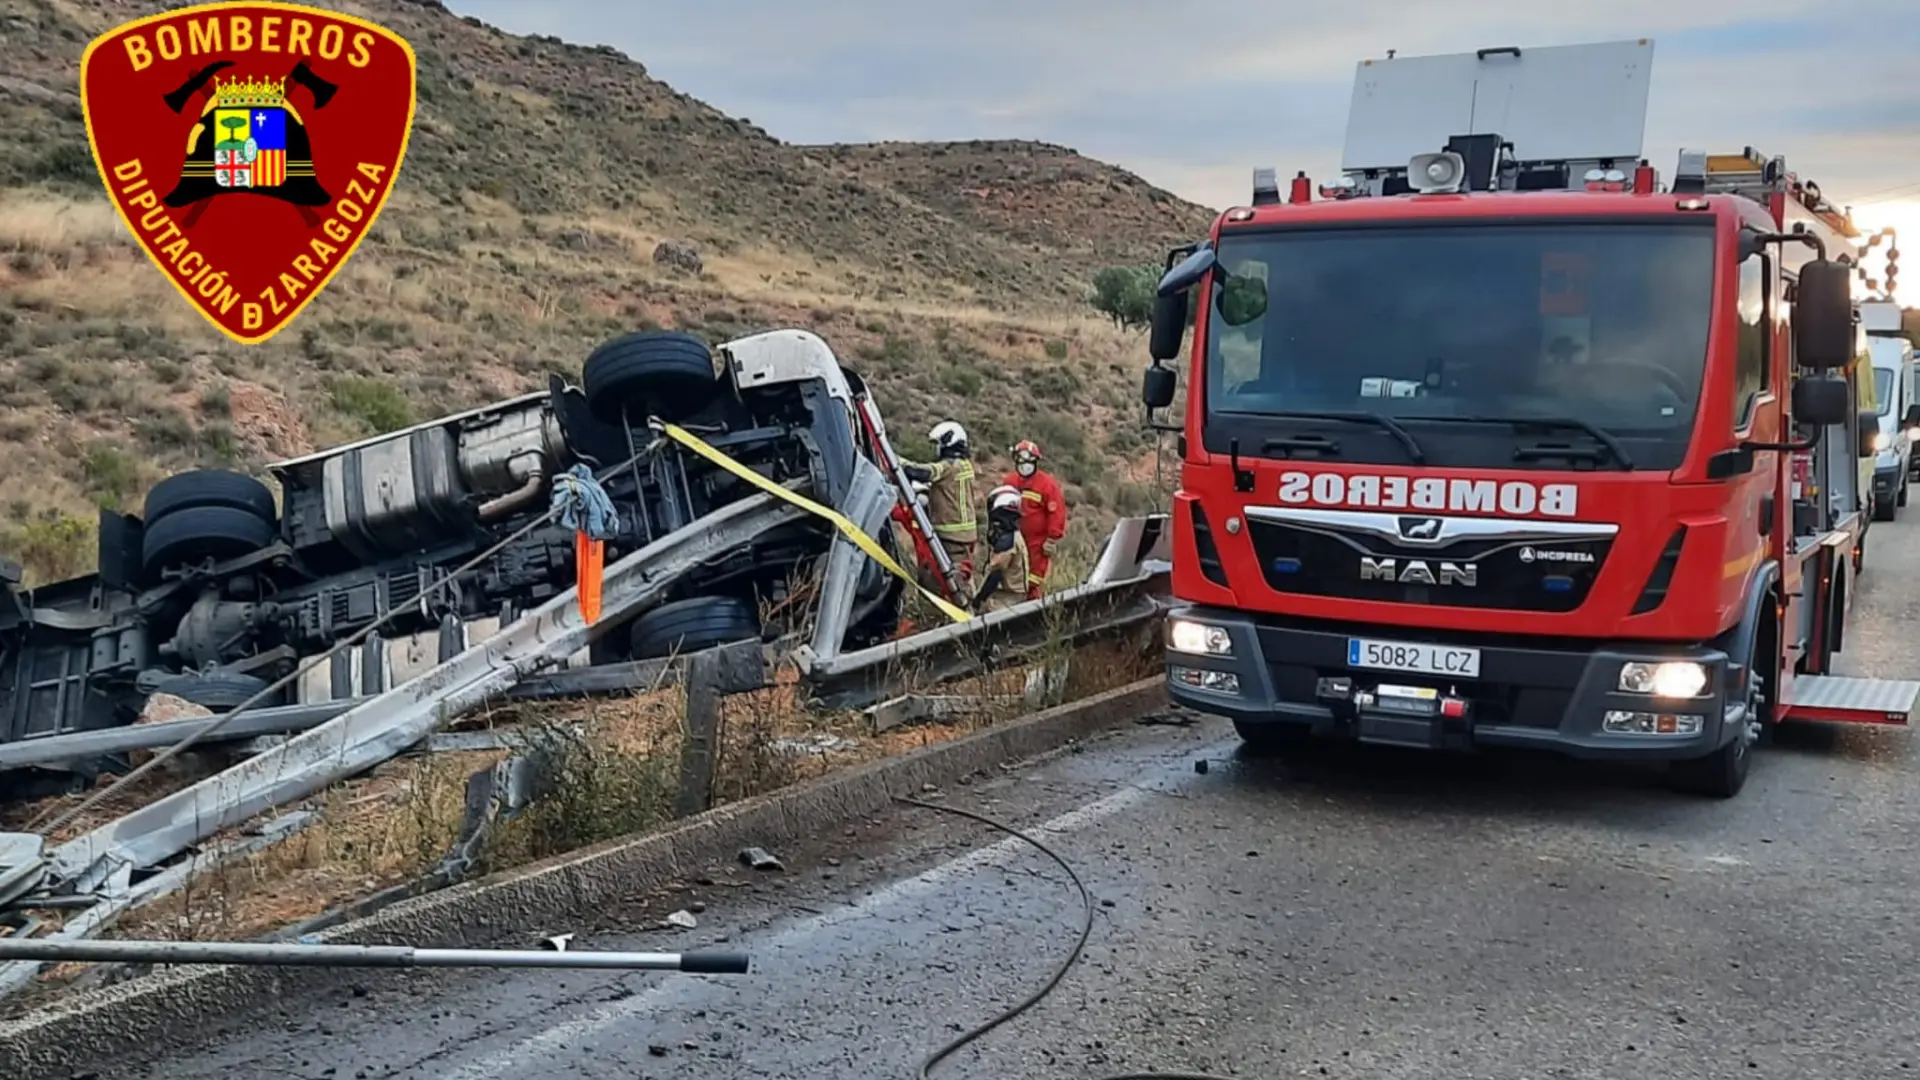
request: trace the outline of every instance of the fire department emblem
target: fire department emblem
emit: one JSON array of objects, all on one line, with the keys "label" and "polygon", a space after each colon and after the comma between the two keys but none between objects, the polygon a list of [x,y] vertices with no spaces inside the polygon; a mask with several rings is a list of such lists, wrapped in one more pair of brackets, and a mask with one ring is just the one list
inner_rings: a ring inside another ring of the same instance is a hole
[{"label": "fire department emblem", "polygon": [[416,57],[407,41],[383,27],[349,15],[292,4],[246,0],[191,6],[128,22],[93,40],[81,59],[82,105],[93,155],[110,197],[149,257],[196,309],[225,334],[243,344],[262,343],[290,323],[338,272],[377,218],[392,192],[408,143],[416,100]]}]

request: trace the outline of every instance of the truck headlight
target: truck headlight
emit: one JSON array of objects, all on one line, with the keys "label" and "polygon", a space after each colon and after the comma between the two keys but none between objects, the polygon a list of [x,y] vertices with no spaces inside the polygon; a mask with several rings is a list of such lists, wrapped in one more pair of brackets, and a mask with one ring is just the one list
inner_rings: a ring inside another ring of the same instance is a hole
[{"label": "truck headlight", "polygon": [[1701,696],[1708,686],[1710,676],[1706,666],[1693,662],[1671,662],[1651,663],[1631,662],[1623,665],[1618,682],[1619,690],[1665,698],[1691,698]]},{"label": "truck headlight", "polygon": [[1873,444],[1873,449],[1876,453],[1887,450],[1891,444],[1891,440],[1886,432],[1882,431],[1875,434]]},{"label": "truck headlight", "polygon": [[1232,643],[1230,635],[1224,628],[1182,618],[1169,619],[1167,631],[1168,648],[1176,652],[1198,655],[1232,656]]}]

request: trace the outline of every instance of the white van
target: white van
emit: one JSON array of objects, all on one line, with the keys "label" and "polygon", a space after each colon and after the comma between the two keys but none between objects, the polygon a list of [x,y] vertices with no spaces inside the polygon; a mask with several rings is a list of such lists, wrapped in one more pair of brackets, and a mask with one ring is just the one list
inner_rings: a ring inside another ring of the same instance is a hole
[{"label": "white van", "polygon": [[1891,333],[1884,325],[1889,321],[1873,310],[1884,305],[1862,304],[1862,322],[1869,339],[1869,353],[1875,381],[1875,400],[1879,421],[1873,481],[1875,519],[1890,522],[1907,503],[1909,486],[1917,466],[1914,439],[1920,435],[1920,396],[1915,387],[1915,354],[1911,343],[1899,333],[1899,308],[1891,303]]}]

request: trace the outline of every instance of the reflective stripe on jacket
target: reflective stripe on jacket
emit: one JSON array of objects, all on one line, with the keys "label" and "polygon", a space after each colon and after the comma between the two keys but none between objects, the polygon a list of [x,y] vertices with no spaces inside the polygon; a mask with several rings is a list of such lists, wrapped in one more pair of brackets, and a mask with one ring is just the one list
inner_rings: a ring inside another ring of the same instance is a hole
[{"label": "reflective stripe on jacket", "polygon": [[946,539],[971,543],[977,539],[977,526],[973,495],[974,468],[971,461],[964,459],[947,459],[925,466],[931,476],[927,484],[928,514],[936,532]]}]

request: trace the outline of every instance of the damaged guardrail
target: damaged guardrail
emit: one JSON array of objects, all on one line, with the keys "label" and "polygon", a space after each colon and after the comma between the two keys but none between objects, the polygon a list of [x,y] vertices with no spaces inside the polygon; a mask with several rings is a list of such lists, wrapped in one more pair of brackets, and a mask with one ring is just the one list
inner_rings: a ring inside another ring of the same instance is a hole
[{"label": "damaged guardrail", "polygon": [[[918,685],[993,671],[1050,649],[1069,648],[1156,622],[1164,611],[1170,543],[1165,515],[1127,519],[1115,527],[1086,583],[1027,603],[862,650],[823,655],[807,645],[745,641],[673,658],[541,673],[590,641],[599,627],[615,624],[659,599],[684,567],[800,517],[804,511],[766,495],[756,494],[607,567],[600,623],[583,625],[570,589],[483,643],[385,694],[346,702],[257,710],[230,718],[220,732],[239,738],[304,731],[246,762],[50,850],[0,844],[0,904],[71,909],[63,927],[36,940],[73,942],[96,933],[131,908],[182,886],[205,867],[202,856],[176,861],[184,851],[271,808],[309,795],[411,749],[457,714],[499,698],[604,693],[679,683],[687,698],[676,813],[695,814],[710,806],[721,709],[727,696],[767,686],[766,671],[786,656],[793,658],[815,704],[844,709],[868,707]],[[844,555],[842,544],[828,563],[818,617],[821,624],[845,627],[866,561]],[[491,790],[471,792],[460,850],[477,846],[500,807]],[[296,814],[274,819],[236,850],[256,850],[300,826]],[[40,966],[30,958],[0,966],[0,995],[20,989]],[[465,865],[388,892],[385,903],[453,882],[465,875]],[[167,729],[161,746],[223,720],[219,716],[143,727]],[[60,737],[131,739],[140,728]],[[41,839],[0,833],[0,841]]]},{"label": "damaged guardrail", "polygon": [[1165,514],[1123,519],[1111,534],[1086,583],[956,624],[939,627],[866,649],[823,655],[804,645],[792,656],[817,703],[827,708],[862,709],[925,684],[944,681],[1010,663],[1046,649],[1073,647],[1152,623],[1165,613],[1172,544]]},{"label": "damaged guardrail", "polygon": [[[657,601],[684,570],[802,516],[800,511],[767,495],[754,495],[738,501],[623,558],[606,568],[602,588],[602,620],[590,627],[582,617],[570,588],[493,636],[417,678],[365,702],[275,748],[52,849],[45,857],[45,875],[93,903],[74,912],[48,939],[76,940],[92,935],[126,911],[133,895],[134,872],[149,870],[203,840],[287,801],[302,798],[399,754],[454,717],[591,643],[597,627],[613,624]],[[0,993],[12,992],[30,980],[40,965],[20,960],[0,967]]]}]

